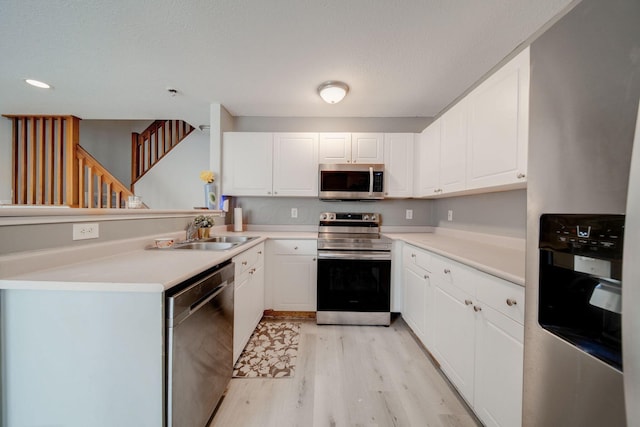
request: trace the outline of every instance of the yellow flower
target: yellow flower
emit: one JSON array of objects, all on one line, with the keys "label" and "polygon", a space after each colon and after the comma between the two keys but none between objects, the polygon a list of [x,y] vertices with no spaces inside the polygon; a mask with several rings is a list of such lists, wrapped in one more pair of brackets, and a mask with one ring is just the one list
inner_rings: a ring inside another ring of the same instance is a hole
[{"label": "yellow flower", "polygon": [[199,176],[202,181],[206,183],[210,183],[214,182],[214,175],[212,171],[201,171]]}]

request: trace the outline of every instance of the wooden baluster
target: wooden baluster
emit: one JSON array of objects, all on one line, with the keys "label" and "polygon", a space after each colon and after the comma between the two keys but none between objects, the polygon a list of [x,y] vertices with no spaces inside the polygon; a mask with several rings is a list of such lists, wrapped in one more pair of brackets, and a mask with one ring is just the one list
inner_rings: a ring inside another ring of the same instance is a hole
[{"label": "wooden baluster", "polygon": [[20,147],[19,142],[19,137],[18,133],[19,129],[19,118],[12,118],[13,138],[13,151],[12,174],[12,204],[18,204],[19,194],[18,184],[19,182],[19,151]]},{"label": "wooden baluster", "polygon": [[94,203],[94,178],[93,169],[92,167],[88,165],[87,168],[87,208],[92,208]]},{"label": "wooden baluster", "polygon": [[76,155],[76,148],[79,142],[79,118],[72,116],[66,117],[66,130],[65,153],[66,177],[65,181],[66,189],[66,203],[72,207],[77,207],[78,203],[77,196],[77,191],[78,185],[77,181],[78,177],[77,164],[75,161]]},{"label": "wooden baluster", "polygon": [[54,195],[54,182],[55,178],[54,165],[55,141],[54,139],[55,133],[55,118],[51,117],[49,124],[49,133],[48,168],[49,172],[48,173],[47,196],[50,204],[53,205],[55,204]]},{"label": "wooden baluster", "polygon": [[63,205],[65,202],[63,192],[63,184],[65,175],[64,164],[64,129],[65,131],[64,121],[65,121],[63,117],[58,117],[57,120],[58,135],[57,142],[57,178],[56,182],[57,186],[56,191],[56,197],[58,205]]},{"label": "wooden baluster", "polygon": [[31,131],[28,144],[29,144],[28,157],[29,155],[28,164],[28,176],[29,174],[28,183],[28,204],[35,204],[35,197],[36,175],[36,144],[35,146],[37,131],[36,127],[37,123],[37,119],[32,118],[30,127]]},{"label": "wooden baluster", "polygon": [[107,208],[111,208],[112,206],[112,201],[111,203],[112,195],[111,186],[111,182],[107,182],[105,192],[107,197],[106,202],[106,206]]},{"label": "wooden baluster", "polygon": [[40,127],[40,137],[38,142],[37,140],[38,148],[38,157],[37,161],[38,167],[37,173],[38,177],[38,184],[36,190],[37,199],[36,203],[40,205],[46,204],[45,185],[45,149],[46,141],[45,137],[46,123],[46,118],[43,117],[38,120]]},{"label": "wooden baluster", "polygon": [[162,138],[163,155],[170,149],[167,147],[166,134],[166,121],[164,121],[161,126]]},{"label": "wooden baluster", "polygon": [[102,176],[99,172],[96,175],[96,180],[97,198],[96,207],[98,208],[102,208],[103,206],[102,196],[103,194],[103,187]]},{"label": "wooden baluster", "polygon": [[154,129],[151,134],[150,136],[153,141],[154,151],[155,156],[153,160],[153,163],[157,162],[159,157],[159,145],[158,134]]},{"label": "wooden baluster", "polygon": [[85,203],[84,196],[84,192],[85,178],[84,174],[85,170],[84,157],[78,157],[78,174],[79,172],[78,181],[78,207],[83,208]]},{"label": "wooden baluster", "polygon": [[117,191],[115,194],[115,208],[121,208],[121,191]]}]

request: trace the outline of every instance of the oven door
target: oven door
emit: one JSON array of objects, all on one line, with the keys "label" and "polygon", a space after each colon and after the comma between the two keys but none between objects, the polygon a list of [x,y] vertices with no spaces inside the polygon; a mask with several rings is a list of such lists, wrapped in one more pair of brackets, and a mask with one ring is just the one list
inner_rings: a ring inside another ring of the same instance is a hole
[{"label": "oven door", "polygon": [[390,252],[376,251],[318,251],[317,307],[318,311],[355,312],[390,312],[390,290],[391,256]]}]

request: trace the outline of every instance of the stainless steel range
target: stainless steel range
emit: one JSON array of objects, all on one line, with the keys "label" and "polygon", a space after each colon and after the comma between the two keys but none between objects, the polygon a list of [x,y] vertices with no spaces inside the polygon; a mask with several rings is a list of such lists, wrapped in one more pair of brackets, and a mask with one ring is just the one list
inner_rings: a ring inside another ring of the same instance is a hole
[{"label": "stainless steel range", "polygon": [[317,324],[390,325],[391,240],[380,235],[381,215],[374,213],[343,213],[325,212],[320,215],[318,243],[317,316]]}]

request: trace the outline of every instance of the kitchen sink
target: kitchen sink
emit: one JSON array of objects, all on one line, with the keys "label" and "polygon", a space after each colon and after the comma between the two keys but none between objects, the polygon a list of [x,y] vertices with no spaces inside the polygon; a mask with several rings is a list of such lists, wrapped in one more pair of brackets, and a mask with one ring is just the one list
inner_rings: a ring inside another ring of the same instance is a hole
[{"label": "kitchen sink", "polygon": [[221,251],[236,247],[256,238],[255,236],[247,237],[249,236],[215,236],[213,237],[197,241],[178,243],[173,246],[174,249],[206,250]]}]

